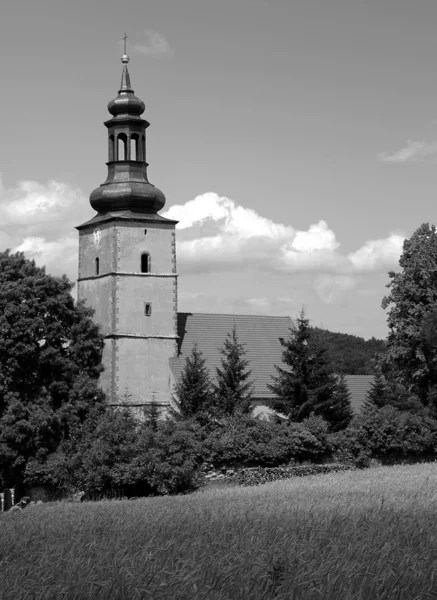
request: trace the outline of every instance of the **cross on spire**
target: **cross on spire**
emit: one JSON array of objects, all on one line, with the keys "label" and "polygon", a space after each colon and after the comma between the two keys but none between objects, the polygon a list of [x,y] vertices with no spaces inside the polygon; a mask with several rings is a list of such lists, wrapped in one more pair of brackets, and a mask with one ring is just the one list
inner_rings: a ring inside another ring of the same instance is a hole
[{"label": "cross on spire", "polygon": [[128,37],[126,33],[125,33],[123,38],[124,42],[124,53],[126,56],[127,52],[127,46],[126,41]]}]

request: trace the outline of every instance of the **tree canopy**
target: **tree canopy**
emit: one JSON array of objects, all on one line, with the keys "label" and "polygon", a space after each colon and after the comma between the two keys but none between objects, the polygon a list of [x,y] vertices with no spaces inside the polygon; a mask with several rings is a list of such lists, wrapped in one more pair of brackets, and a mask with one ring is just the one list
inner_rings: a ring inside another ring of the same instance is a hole
[{"label": "tree canopy", "polygon": [[213,412],[222,416],[231,416],[235,414],[249,414],[252,410],[252,406],[253,384],[250,380],[251,371],[248,369],[249,361],[245,358],[246,350],[244,344],[240,343],[238,339],[236,328],[234,327],[231,333],[228,334],[220,351],[222,355],[221,366],[216,368],[216,382],[214,386],[214,408]]},{"label": "tree canopy", "polygon": [[30,456],[42,461],[69,432],[73,424],[84,419],[91,405],[103,401],[103,396],[98,386],[98,378],[102,369],[101,362],[103,340],[98,327],[92,320],[93,311],[80,303],[75,303],[71,293],[73,285],[66,277],[54,277],[46,274],[45,269],[36,266],[34,261],[27,260],[22,253],[13,254],[6,250],[0,253],[0,477],[11,482],[21,480]]},{"label": "tree canopy", "polygon": [[184,367],[177,383],[175,386],[172,398],[175,408],[172,412],[173,416],[178,418],[187,419],[206,412],[210,405],[212,400],[212,386],[208,370],[201,352],[198,348],[197,344],[194,344],[191,353],[186,357]]},{"label": "tree canopy", "polygon": [[284,348],[283,355],[283,367],[276,365],[277,375],[273,376],[274,383],[269,385],[270,390],[277,396],[271,403],[272,408],[277,412],[288,416],[290,421],[300,422],[313,413],[322,417],[329,422],[333,429],[347,425],[352,417],[350,405],[350,399],[343,379],[339,382],[329,359],[327,350],[319,341],[312,338],[312,332],[309,322],[303,310],[291,329],[288,339],[279,339]]},{"label": "tree canopy", "polygon": [[387,342],[388,351],[382,362],[383,371],[386,376],[393,374],[401,381],[405,389],[419,398],[423,405],[436,404],[437,394],[437,235],[435,225],[423,224],[413,234],[410,239],[404,240],[403,251],[399,263],[401,271],[388,273],[391,281],[386,286],[391,290],[382,302],[383,309],[387,309],[387,320],[389,331]]}]

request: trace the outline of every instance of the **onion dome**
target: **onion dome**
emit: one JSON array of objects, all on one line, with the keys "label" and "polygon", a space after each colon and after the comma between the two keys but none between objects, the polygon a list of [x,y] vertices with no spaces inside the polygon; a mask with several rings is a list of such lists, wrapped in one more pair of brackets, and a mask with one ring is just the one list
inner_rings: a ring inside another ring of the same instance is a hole
[{"label": "onion dome", "polygon": [[145,103],[134,95],[134,91],[131,87],[130,77],[127,66],[130,59],[125,53],[121,59],[123,66],[121,85],[117,97],[108,103],[108,111],[115,117],[128,114],[133,116],[135,115],[140,116],[145,110]]},{"label": "onion dome", "polygon": [[129,211],[137,213],[156,213],[165,206],[165,197],[163,193],[149,182],[147,177],[146,146],[146,130],[150,123],[140,117],[145,110],[145,103],[134,95],[127,66],[130,58],[125,53],[122,57],[123,69],[120,89],[117,97],[108,104],[108,110],[113,117],[104,123],[108,130],[108,175],[106,181],[91,193],[90,204],[100,215],[120,211]]}]

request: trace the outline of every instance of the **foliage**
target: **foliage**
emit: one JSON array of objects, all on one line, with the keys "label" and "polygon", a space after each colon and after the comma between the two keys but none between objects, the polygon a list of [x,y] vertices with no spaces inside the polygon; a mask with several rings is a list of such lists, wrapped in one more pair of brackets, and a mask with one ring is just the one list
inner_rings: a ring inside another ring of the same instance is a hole
[{"label": "foliage", "polygon": [[351,405],[351,394],[347,385],[344,375],[340,375],[337,381],[332,400],[325,413],[321,413],[326,419],[330,423],[332,431],[338,431],[346,428],[353,418],[353,411]]},{"label": "foliage", "polygon": [[273,410],[287,416],[292,421],[298,422],[308,417],[313,413],[321,416],[330,423],[332,427],[339,427],[341,423],[348,422],[350,409],[344,394],[340,396],[341,390],[337,390],[338,384],[325,348],[311,338],[311,329],[303,310],[290,331],[290,335],[287,340],[279,339],[284,348],[283,355],[283,361],[285,368],[276,366],[277,375],[273,377],[274,383],[269,385],[270,390],[277,396],[271,403]]},{"label": "foliage", "polygon": [[41,460],[54,451],[62,440],[68,438],[71,428],[83,421],[91,406],[104,400],[98,387],[103,341],[98,327],[92,320],[92,311],[80,303],[76,304],[70,294],[73,284],[65,277],[52,277],[20,253],[12,254],[7,251],[0,253],[0,478],[8,485],[19,483],[30,458]]},{"label": "foliage", "polygon": [[297,461],[312,460],[320,460],[330,454],[330,447],[328,443],[328,425],[319,417],[313,417],[301,423],[280,424],[254,418],[243,415],[237,418],[230,418],[222,419],[219,425],[205,436],[203,443],[205,460],[217,467],[227,465],[274,466],[289,463],[291,459]]},{"label": "foliage", "polygon": [[171,412],[173,417],[181,419],[188,419],[196,415],[202,415],[208,408],[211,402],[212,392],[212,386],[208,370],[201,352],[198,348],[197,344],[194,344],[190,355],[186,357],[184,366],[177,384],[175,386],[172,401],[174,405]]},{"label": "foliage", "polygon": [[26,472],[26,483],[31,484],[46,484],[67,490],[82,489],[90,498],[112,495],[148,495],[186,492],[199,484],[199,471],[202,460],[202,453],[195,424],[170,421],[159,421],[153,425],[138,422],[128,408],[108,408],[103,412],[95,413],[81,426],[69,440],[64,442],[56,453],[44,464],[31,462]]},{"label": "foliage", "polygon": [[221,367],[216,369],[216,382],[214,386],[214,401],[213,412],[218,416],[231,416],[235,414],[250,414],[252,410],[252,405],[253,385],[250,380],[251,372],[247,368],[249,363],[245,356],[246,352],[244,344],[239,343],[235,325],[232,332],[228,334],[220,351],[223,357],[221,360]]},{"label": "foliage", "polygon": [[387,405],[380,409],[366,409],[360,416],[356,417],[348,428],[331,436],[330,441],[340,457],[346,453],[355,458],[365,455],[372,458],[399,457],[429,455],[437,453],[437,421],[424,414],[416,414],[406,411],[401,411],[392,406]]},{"label": "foliage", "polygon": [[399,379],[407,391],[417,396],[423,405],[435,404],[437,397],[437,314],[435,307],[437,303],[437,234],[435,226],[423,223],[413,234],[410,239],[404,241],[403,251],[399,263],[402,271],[389,273],[390,281],[387,286],[391,292],[382,300],[382,308],[388,309],[387,318],[389,333],[387,340],[388,351],[384,358],[383,367],[385,375],[393,374]]},{"label": "foliage", "polygon": [[372,360],[375,354],[382,355],[386,353],[386,346],[385,341],[373,338],[366,340],[358,336],[337,332],[332,332],[316,327],[311,327],[311,337],[314,341],[328,349],[327,350],[335,372],[339,374],[352,375],[366,375],[373,374]]}]

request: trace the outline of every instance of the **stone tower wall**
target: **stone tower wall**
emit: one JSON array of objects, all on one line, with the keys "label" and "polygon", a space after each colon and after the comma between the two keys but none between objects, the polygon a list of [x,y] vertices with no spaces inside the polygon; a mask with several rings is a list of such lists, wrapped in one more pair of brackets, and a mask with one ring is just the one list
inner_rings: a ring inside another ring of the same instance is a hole
[{"label": "stone tower wall", "polygon": [[[169,359],[177,352],[177,283],[174,224],[162,222],[126,221],[121,219],[80,230],[79,244],[79,271],[78,296],[95,310],[94,320],[101,324],[105,342],[103,361],[105,370],[101,377],[101,385],[111,403],[116,404],[127,399],[134,405],[147,404],[154,400],[162,405],[168,403],[171,394]],[[150,268],[148,273],[141,273],[141,256],[145,251],[150,255]],[[146,303],[151,305],[151,315],[147,316],[145,310]],[[99,273],[96,272],[96,258],[99,258]]]}]

